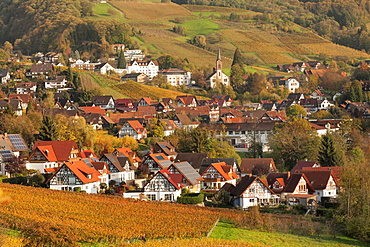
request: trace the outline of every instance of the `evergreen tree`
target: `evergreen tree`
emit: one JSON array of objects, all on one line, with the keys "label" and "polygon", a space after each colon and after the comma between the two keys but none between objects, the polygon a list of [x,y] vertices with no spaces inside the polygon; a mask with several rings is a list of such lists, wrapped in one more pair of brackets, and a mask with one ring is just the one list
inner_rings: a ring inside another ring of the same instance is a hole
[{"label": "evergreen tree", "polygon": [[362,102],[364,101],[364,97],[362,89],[362,83],[357,80],[356,80],[352,82],[350,88],[350,100],[353,102]]},{"label": "evergreen tree", "polygon": [[73,72],[70,66],[69,65],[67,72],[66,78],[69,82],[73,82]]},{"label": "evergreen tree", "polygon": [[43,141],[56,141],[57,131],[56,125],[55,124],[53,120],[50,116],[44,116],[42,123],[42,124],[38,138],[38,140]]},{"label": "evergreen tree", "polygon": [[321,140],[321,144],[318,155],[318,160],[321,165],[325,167],[338,166],[342,165],[343,161],[343,158],[336,144],[333,136],[331,133],[327,132],[326,134],[322,136]]},{"label": "evergreen tree", "polygon": [[120,69],[125,69],[126,67],[126,60],[124,56],[124,53],[122,49],[120,49],[118,60],[118,63],[117,68]]},{"label": "evergreen tree", "polygon": [[245,92],[246,89],[244,81],[244,76],[245,72],[243,68],[239,63],[232,65],[231,70],[231,84],[233,88],[236,92],[240,94]]},{"label": "evergreen tree", "polygon": [[239,64],[243,69],[244,64],[243,57],[239,49],[240,48],[237,48],[234,53],[233,62],[232,61],[232,66],[236,64]]}]

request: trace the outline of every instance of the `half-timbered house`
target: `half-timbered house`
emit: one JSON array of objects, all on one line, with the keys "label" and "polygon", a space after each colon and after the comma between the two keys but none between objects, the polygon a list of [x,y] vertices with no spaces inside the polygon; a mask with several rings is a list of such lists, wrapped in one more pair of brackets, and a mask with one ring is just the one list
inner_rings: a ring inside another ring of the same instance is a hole
[{"label": "half-timbered house", "polygon": [[81,160],[79,161],[65,162],[50,178],[50,179],[46,182],[50,184],[50,189],[58,190],[62,190],[77,191],[77,190],[86,191],[86,193],[97,193],[99,190],[100,180],[99,176],[101,175],[94,167],[90,167],[88,164]]},{"label": "half-timbered house", "polygon": [[168,167],[172,164],[171,160],[163,153],[157,153],[153,154],[149,154],[143,158],[143,160],[139,168],[139,169],[145,173],[154,173],[160,170],[164,169]]},{"label": "half-timbered house", "polygon": [[118,137],[121,138],[127,135],[132,137],[137,140],[148,137],[147,136],[147,132],[146,128],[142,126],[140,122],[136,120],[130,120],[126,122],[124,122],[122,127],[119,131],[118,133]]},{"label": "half-timbered house", "polygon": [[135,199],[143,198],[147,198],[148,200],[165,201],[176,201],[179,196],[180,196],[181,192],[181,187],[173,181],[171,173],[167,170],[159,170],[144,186],[142,190],[132,191],[127,191],[123,194],[124,198],[137,198]]},{"label": "half-timbered house", "polygon": [[174,163],[167,168],[167,170],[171,173],[171,177],[177,184],[181,184],[191,192],[199,192],[200,190],[200,183],[203,179],[200,175],[188,162],[184,161],[185,162],[180,162]]},{"label": "half-timbered house", "polygon": [[330,198],[335,198],[337,195],[337,187],[339,187],[337,182],[332,173],[332,171],[328,170],[302,170],[296,172],[302,173],[306,176],[315,190],[315,195],[317,195],[317,201],[318,203],[322,203],[322,199],[323,197]]},{"label": "half-timbered house", "polygon": [[170,143],[166,141],[162,141],[164,142],[157,142],[153,147],[153,153],[164,153],[170,160],[171,158],[174,159],[177,155],[176,148]]},{"label": "half-timbered house", "polygon": [[244,176],[241,181],[237,184],[235,188],[231,193],[234,198],[233,203],[235,207],[239,207],[245,209],[251,206],[264,205],[276,205],[279,201],[279,197],[259,178],[255,176],[249,175],[251,176]]},{"label": "half-timbered house", "polygon": [[135,179],[134,174],[136,167],[135,167],[131,164],[130,163],[129,158],[124,156],[123,154],[118,152],[116,155],[112,154],[104,154],[100,159],[100,161],[106,162],[108,166],[108,169],[110,173],[108,177],[109,179],[109,183],[112,184],[112,183],[117,184],[131,180]]},{"label": "half-timbered house", "polygon": [[295,173],[296,174],[291,174],[291,175],[287,181],[286,185],[282,193],[281,194],[281,199],[288,199],[291,203],[295,204],[295,197],[300,197],[298,196],[304,195],[313,194],[315,191],[307,177],[303,174]]},{"label": "half-timbered house", "polygon": [[225,162],[221,162],[217,163],[213,163],[208,166],[201,174],[201,175],[204,180],[202,183],[202,189],[207,189],[216,190],[221,188],[225,183],[229,183],[235,185],[236,185],[236,180],[239,176],[234,172],[233,167],[228,165],[227,166]]},{"label": "half-timbered house", "polygon": [[36,141],[35,144],[26,164],[26,168],[30,170],[31,169],[36,170],[41,173],[45,173],[44,169],[49,168],[54,168],[58,167],[67,161],[76,161],[81,158],[79,150],[77,145],[75,141]]}]

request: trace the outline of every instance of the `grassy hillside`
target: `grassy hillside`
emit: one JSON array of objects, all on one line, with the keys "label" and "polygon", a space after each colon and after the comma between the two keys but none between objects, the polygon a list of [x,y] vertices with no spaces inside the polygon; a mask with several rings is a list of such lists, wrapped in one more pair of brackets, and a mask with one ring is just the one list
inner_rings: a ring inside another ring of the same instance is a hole
[{"label": "grassy hillside", "polygon": [[338,247],[361,246],[368,246],[368,244],[364,242],[349,238],[341,236],[331,237],[333,236],[328,236],[324,233],[320,236],[315,235],[311,236],[302,236],[290,234],[284,234],[273,232],[263,232],[259,231],[236,228],[230,223],[219,222],[215,228],[209,238],[234,240],[246,240],[253,244],[262,244],[273,247],[293,247],[297,246],[308,247],[319,247],[323,246],[328,247]]},{"label": "grassy hillside", "polygon": [[[303,59],[315,59],[321,52],[329,56],[345,56],[353,58],[368,58],[369,54],[335,44],[293,23],[274,22],[257,20],[260,13],[245,10],[211,6],[182,5],[139,2],[110,1],[112,5],[124,13],[129,24],[140,31],[138,42],[141,47],[155,56],[166,54],[187,58],[192,62],[200,66],[214,66],[214,61],[218,48],[221,49],[225,67],[229,67],[235,49],[239,48],[245,56],[255,61],[253,65],[272,66],[277,64],[297,62]],[[207,50],[197,47],[186,42],[196,35],[205,35],[207,39]],[[187,38],[171,31],[174,25],[180,25],[187,30]],[[229,15],[233,13],[242,16],[242,20],[230,21]]]}]

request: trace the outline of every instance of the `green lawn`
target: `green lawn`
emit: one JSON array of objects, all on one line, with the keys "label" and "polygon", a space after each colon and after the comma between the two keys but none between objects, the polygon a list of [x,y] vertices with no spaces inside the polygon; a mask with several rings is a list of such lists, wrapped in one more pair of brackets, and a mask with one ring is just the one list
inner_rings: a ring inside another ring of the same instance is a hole
[{"label": "green lawn", "polygon": [[323,246],[328,247],[336,247],[359,246],[369,246],[369,244],[358,240],[345,237],[339,236],[335,238],[330,236],[300,236],[291,234],[287,234],[272,232],[265,232],[235,228],[232,224],[223,222],[219,222],[215,228],[209,238],[221,239],[240,240],[246,240],[251,243],[260,243],[268,245],[272,247],[294,247],[299,246],[316,247],[314,246],[321,247]]},{"label": "green lawn", "polygon": [[188,36],[193,37],[191,36],[200,35],[206,35],[219,31],[219,27],[218,24],[215,23],[210,20],[193,20],[191,21],[187,21],[182,24],[183,27],[187,30]]},{"label": "green lawn", "polygon": [[[115,9],[112,6],[106,3],[96,3],[98,4],[94,4],[92,9],[94,14],[100,17],[109,17],[111,16],[108,12],[109,9]],[[118,12],[117,9],[116,11]]]},{"label": "green lawn", "polygon": [[[107,3],[96,3],[98,4],[94,4],[92,10],[95,16],[89,18],[94,19],[98,19],[102,18],[103,19],[117,19],[121,21],[125,21],[127,20],[123,18],[123,14],[118,10],[111,5]],[[113,10],[114,12],[109,13],[109,9]]]}]

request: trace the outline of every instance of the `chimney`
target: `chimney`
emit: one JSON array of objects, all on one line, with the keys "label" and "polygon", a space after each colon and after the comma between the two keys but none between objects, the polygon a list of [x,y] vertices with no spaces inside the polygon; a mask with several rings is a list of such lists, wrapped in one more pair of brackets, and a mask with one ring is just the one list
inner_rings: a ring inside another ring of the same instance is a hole
[{"label": "chimney", "polygon": [[287,178],[289,179],[291,176],[291,174],[289,170],[287,173]]}]

